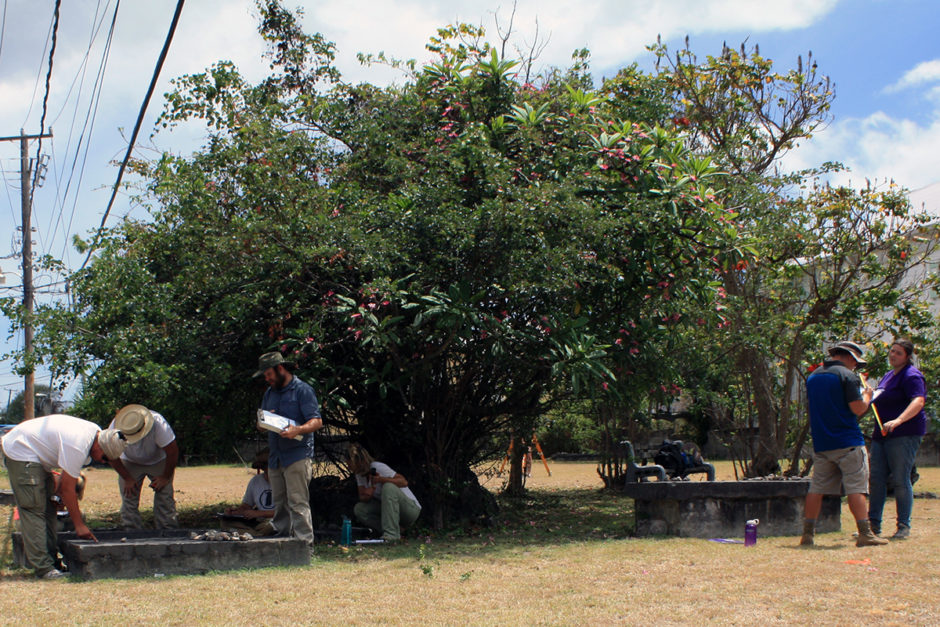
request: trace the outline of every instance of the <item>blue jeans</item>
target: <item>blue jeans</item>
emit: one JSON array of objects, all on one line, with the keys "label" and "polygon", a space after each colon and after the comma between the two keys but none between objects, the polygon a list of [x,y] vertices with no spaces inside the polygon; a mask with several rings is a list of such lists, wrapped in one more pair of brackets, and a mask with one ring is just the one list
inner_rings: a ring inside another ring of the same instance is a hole
[{"label": "blue jeans", "polygon": [[870,493],[869,518],[875,526],[880,526],[886,497],[888,476],[890,473],[897,507],[897,524],[910,527],[913,504],[913,491],[910,477],[916,454],[922,439],[922,436],[901,436],[872,441],[870,467]]}]

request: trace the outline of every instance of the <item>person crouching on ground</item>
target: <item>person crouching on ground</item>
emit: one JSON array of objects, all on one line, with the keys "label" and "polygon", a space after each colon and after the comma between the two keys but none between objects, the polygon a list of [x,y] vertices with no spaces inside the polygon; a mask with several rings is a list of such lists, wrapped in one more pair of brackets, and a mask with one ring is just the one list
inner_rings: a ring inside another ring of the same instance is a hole
[{"label": "person crouching on ground", "polygon": [[238,507],[228,508],[224,511],[226,515],[243,517],[245,521],[239,520],[223,520],[222,525],[223,530],[233,530],[246,531],[254,537],[261,537],[273,535],[277,532],[272,523],[275,512],[275,507],[272,490],[268,478],[268,462],[269,452],[266,447],[255,455],[252,465],[258,472],[248,483],[242,502]]},{"label": "person crouching on ground", "polygon": [[830,358],[807,379],[806,386],[814,451],[811,483],[805,500],[804,529],[800,544],[807,547],[814,544],[815,525],[822,506],[823,494],[840,495],[840,485],[847,496],[849,508],[856,521],[858,532],[856,547],[885,545],[888,541],[878,537],[872,531],[868,516],[867,497],[869,478],[869,462],[863,434],[857,420],[868,411],[873,392],[869,386],[862,389],[861,380],[855,372],[856,367],[867,365],[862,348],[853,342],[843,341],[829,349]]},{"label": "person crouching on ground", "polygon": [[355,443],[350,445],[348,453],[349,469],[356,477],[360,502],[355,505],[354,514],[357,520],[374,530],[382,532],[382,539],[388,542],[398,541],[401,537],[401,529],[412,525],[420,515],[421,507],[417,499],[409,488],[407,479],[382,462],[375,461],[363,447]]}]

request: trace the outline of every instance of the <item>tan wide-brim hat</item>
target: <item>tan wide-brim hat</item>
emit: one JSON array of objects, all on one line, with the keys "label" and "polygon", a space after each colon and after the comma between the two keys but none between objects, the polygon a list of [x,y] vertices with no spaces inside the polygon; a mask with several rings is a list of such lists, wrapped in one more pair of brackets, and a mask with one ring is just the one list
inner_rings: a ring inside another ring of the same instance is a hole
[{"label": "tan wide-brim hat", "polygon": [[98,444],[109,461],[117,460],[124,452],[129,444],[127,440],[118,429],[109,428],[99,431],[97,437]]},{"label": "tan wide-brim hat", "polygon": [[147,435],[152,429],[154,420],[151,411],[142,405],[134,404],[126,406],[119,410],[114,419],[114,429],[121,431],[129,444],[133,444],[139,441]]}]

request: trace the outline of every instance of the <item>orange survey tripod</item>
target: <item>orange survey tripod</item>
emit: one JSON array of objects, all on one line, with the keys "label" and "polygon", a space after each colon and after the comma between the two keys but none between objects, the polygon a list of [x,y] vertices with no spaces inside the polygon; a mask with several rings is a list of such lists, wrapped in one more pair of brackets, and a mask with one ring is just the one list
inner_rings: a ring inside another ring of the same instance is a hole
[{"label": "orange survey tripod", "polygon": [[[549,477],[551,475],[551,471],[547,463],[547,460],[535,434],[533,434],[531,441],[539,454]],[[510,461],[514,445],[514,437],[510,441],[510,445],[498,471],[497,476],[501,476],[508,461]],[[523,460],[523,466],[525,467],[527,461]],[[527,476],[527,474],[524,470],[523,475]],[[531,461],[529,461],[529,466],[531,466]]]}]

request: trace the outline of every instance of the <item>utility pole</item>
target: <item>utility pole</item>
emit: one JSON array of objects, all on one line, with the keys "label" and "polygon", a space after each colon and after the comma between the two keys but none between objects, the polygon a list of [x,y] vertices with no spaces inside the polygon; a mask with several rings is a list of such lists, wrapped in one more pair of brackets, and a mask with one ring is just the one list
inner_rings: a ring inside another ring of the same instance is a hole
[{"label": "utility pole", "polygon": [[0,141],[20,141],[20,157],[22,228],[23,237],[22,248],[22,269],[24,323],[24,359],[27,369],[24,379],[24,420],[35,418],[35,399],[34,374],[32,362],[33,344],[33,328],[32,324],[33,306],[31,219],[32,190],[30,180],[30,161],[28,153],[28,140],[51,137],[52,133],[37,135],[26,135],[21,128],[20,136],[0,137]]}]

